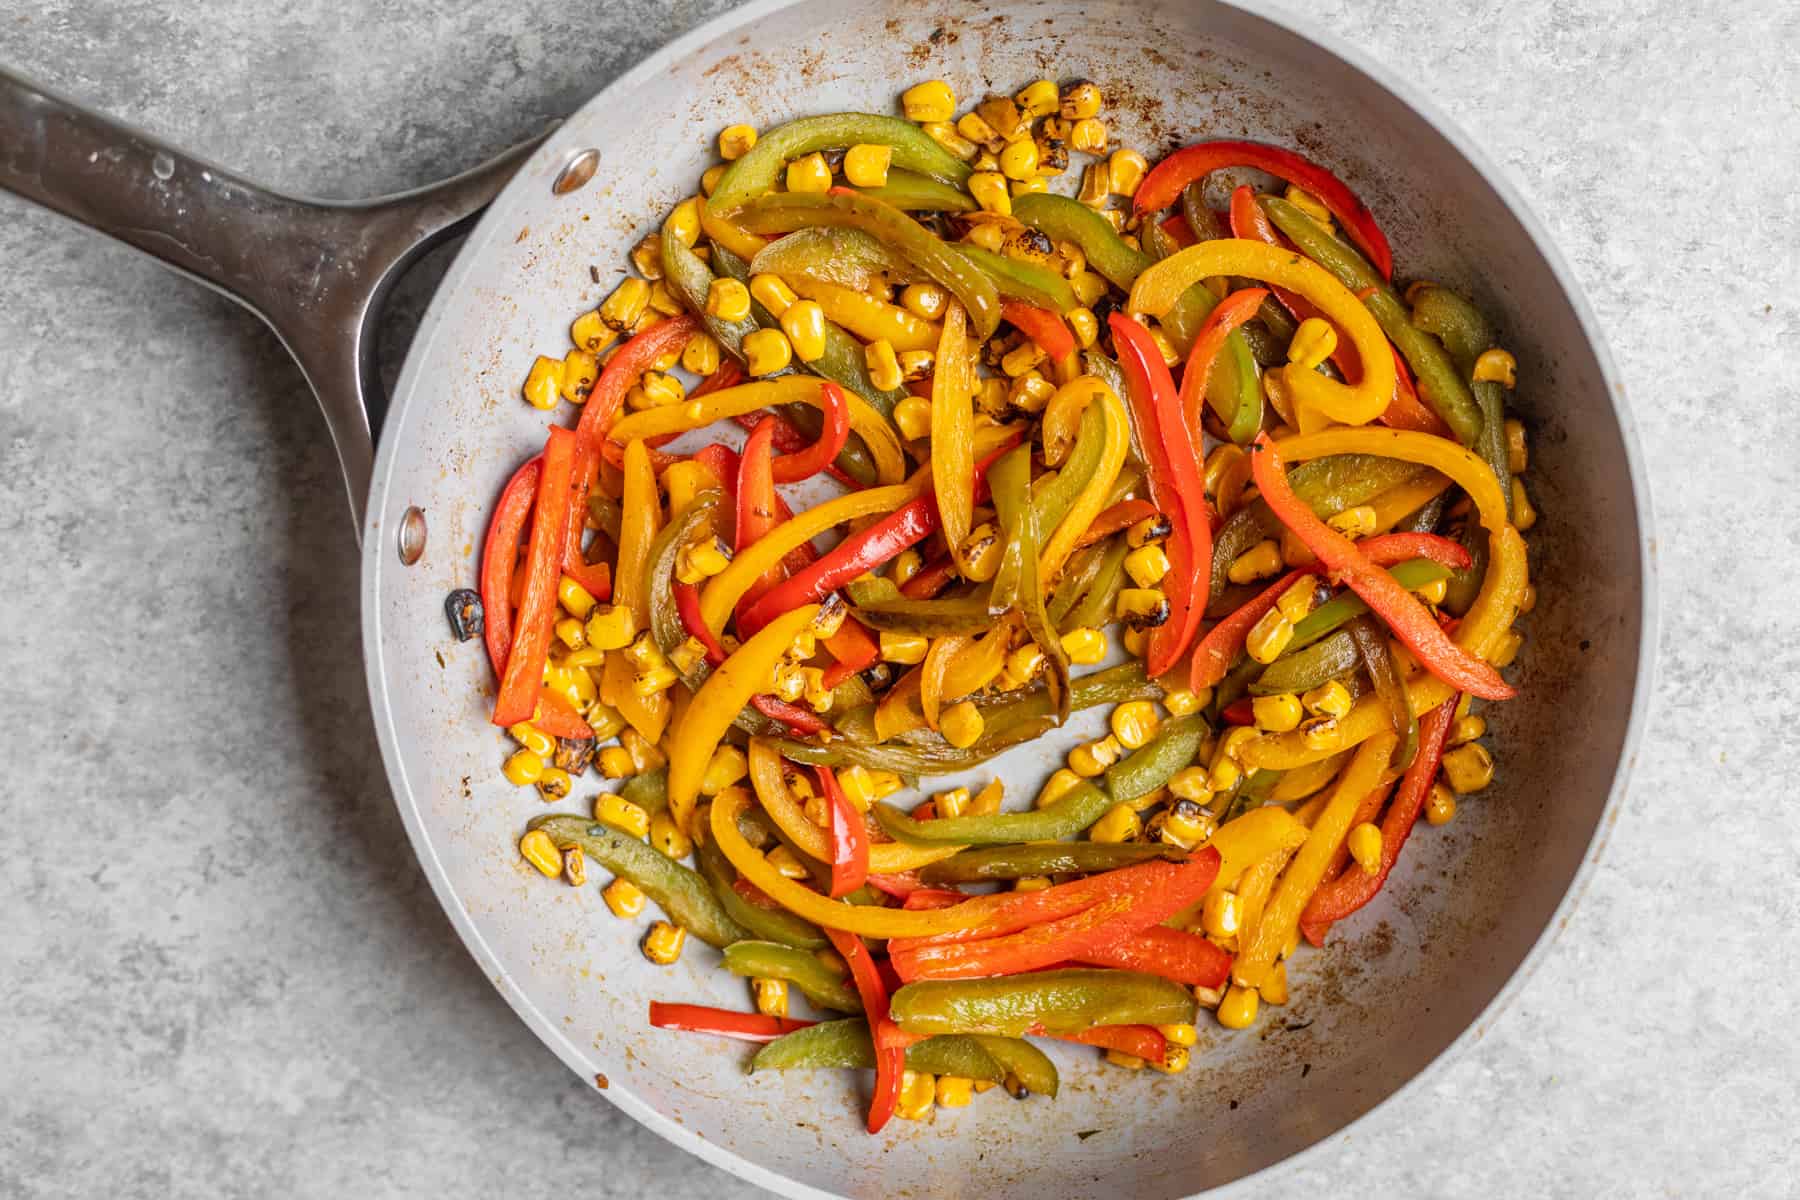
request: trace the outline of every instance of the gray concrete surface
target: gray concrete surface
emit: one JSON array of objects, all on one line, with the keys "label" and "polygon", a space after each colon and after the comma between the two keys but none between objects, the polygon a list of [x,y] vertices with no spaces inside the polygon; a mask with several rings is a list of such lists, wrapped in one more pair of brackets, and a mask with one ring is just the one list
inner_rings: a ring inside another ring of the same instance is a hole
[{"label": "gray concrete surface", "polygon": [[[415,866],[389,802],[367,716],[358,651],[354,554],[324,427],[296,370],[252,318],[127,251],[0,197],[0,754],[6,853],[0,867],[0,1194],[11,1196],[495,1195],[740,1196],[752,1189],[663,1145],[573,1080],[512,1016],[459,946]],[[1503,0],[1461,4],[1320,0],[1312,18],[1412,78],[1490,149],[1549,222],[1609,331],[1641,424],[1660,520],[1664,623],[1656,716],[1623,820],[1561,946],[1487,1038],[1303,1168],[1271,1176],[1270,1194],[1644,1196],[1797,1194],[1795,1009],[1798,823],[1791,810],[1799,616],[1793,602],[1800,299],[1795,251],[1799,19],[1787,3]],[[347,197],[395,189],[461,168],[577,103],[643,50],[706,18],[723,3],[485,4],[389,0],[375,4],[21,0],[0,13],[0,61],[279,187]],[[442,256],[400,297],[390,371]]]}]

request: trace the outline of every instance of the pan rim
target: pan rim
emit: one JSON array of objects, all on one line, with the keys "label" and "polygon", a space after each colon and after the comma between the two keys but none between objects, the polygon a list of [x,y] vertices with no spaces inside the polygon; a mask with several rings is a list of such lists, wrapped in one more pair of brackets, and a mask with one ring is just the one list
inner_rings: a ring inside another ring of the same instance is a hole
[{"label": "pan rim", "polygon": [[[1607,797],[1577,867],[1555,909],[1503,984],[1466,1027],[1421,1067],[1353,1119],[1282,1159],[1203,1194],[1214,1197],[1245,1196],[1279,1172],[1293,1171],[1344,1140],[1374,1113],[1411,1092],[1488,1031],[1548,956],[1586,891],[1618,819],[1649,721],[1656,671],[1660,590],[1651,498],[1636,423],[1609,347],[1587,297],[1535,212],[1478,144],[1419,90],[1361,50],[1306,24],[1293,13],[1256,0],[1213,1],[1301,40],[1357,72],[1431,127],[1477,174],[1518,223],[1549,270],[1570,306],[1604,383],[1625,460],[1637,530],[1640,623],[1630,709]],[[380,598],[385,571],[394,569],[380,530],[399,456],[394,437],[379,439],[364,532],[361,609],[366,681],[382,759],[407,836],[442,910],[484,973],[537,1038],[592,1087],[583,1050],[518,987],[452,885],[430,837],[399,750],[400,737],[390,700],[382,639]],[[526,162],[472,231],[432,297],[404,362],[384,427],[396,426],[420,392],[419,373],[445,329],[446,299],[464,287],[506,224],[502,217],[545,166],[570,150],[570,135],[559,130]],[[836,1194],[793,1179],[690,1131],[617,1082],[597,1091],[633,1119],[685,1151],[758,1186],[783,1194],[825,1198]],[[804,0],[752,0],[667,42],[582,104],[586,111],[723,36]]]}]

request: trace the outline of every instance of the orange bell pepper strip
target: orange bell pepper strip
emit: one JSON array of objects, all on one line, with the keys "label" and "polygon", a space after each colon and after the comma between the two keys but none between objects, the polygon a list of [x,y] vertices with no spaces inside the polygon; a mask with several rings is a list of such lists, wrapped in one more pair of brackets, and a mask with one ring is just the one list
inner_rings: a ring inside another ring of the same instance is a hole
[{"label": "orange bell pepper strip", "polygon": [[1152,925],[1118,941],[1092,948],[1075,957],[1075,961],[1087,965],[1110,967],[1158,975],[1189,986],[1215,988],[1223,986],[1229,977],[1232,956],[1207,937],[1163,925]]},{"label": "orange bell pepper strip", "polygon": [[[642,441],[634,440],[625,446],[620,538],[613,603],[631,609],[637,629],[644,630],[650,627],[649,597],[645,588],[649,545],[663,524],[662,507],[648,449]],[[623,650],[608,651],[599,688],[602,701],[616,710],[640,734],[653,743],[659,742],[671,716],[672,699],[666,691],[640,697],[632,687],[637,673]]]},{"label": "orange bell pepper strip", "polygon": [[846,678],[872,667],[879,660],[879,644],[868,628],[854,618],[847,616],[837,632],[821,641],[824,648],[836,660],[832,666],[826,669],[823,682],[827,689],[834,688]]},{"label": "orange bell pepper strip", "polygon": [[1080,1032],[1067,1034],[1044,1034],[1039,1031],[1032,1031],[1039,1035],[1052,1037],[1058,1040],[1079,1043],[1134,1056],[1149,1062],[1162,1062],[1166,1054],[1166,1039],[1155,1027],[1144,1025],[1116,1025],[1112,1026],[1096,1026]]},{"label": "orange bell pepper strip", "polygon": [[969,567],[963,548],[971,531],[975,484],[973,432],[973,371],[964,310],[952,300],[945,311],[932,381],[930,471],[938,516],[946,547],[966,574]]},{"label": "orange bell pepper strip", "polygon": [[503,490],[491,518],[484,539],[479,581],[484,611],[484,642],[496,676],[503,676],[513,637],[512,585],[521,541],[533,510],[542,463],[542,456],[535,456],[518,468]]},{"label": "orange bell pepper strip", "polygon": [[1267,288],[1244,288],[1231,293],[1218,303],[1204,320],[1196,336],[1184,368],[1180,389],[1181,410],[1185,414],[1191,428],[1199,428],[1209,378],[1220,351],[1230,333],[1254,316],[1269,292]]},{"label": "orange bell pepper strip", "polygon": [[895,1111],[903,1083],[905,1070],[905,1045],[892,1034],[898,1032],[891,1017],[887,989],[862,938],[827,926],[824,931],[832,946],[847,964],[868,1021],[876,1059],[876,1085],[867,1120],[867,1131],[872,1134],[880,1131]]},{"label": "orange bell pepper strip", "polygon": [[1005,301],[1002,305],[1002,317],[1022,332],[1053,362],[1061,361],[1074,354],[1077,348],[1073,334],[1060,316],[1051,310],[1033,306],[1020,301]]},{"label": "orange bell pepper strip", "polygon": [[649,1023],[656,1028],[707,1034],[760,1043],[768,1042],[815,1023],[810,1021],[771,1016],[760,1013],[747,1013],[708,1006],[652,1001],[649,1006]]},{"label": "orange bell pepper strip", "polygon": [[814,769],[823,794],[830,807],[831,867],[830,897],[836,900],[858,890],[868,880],[870,839],[864,817],[850,802],[836,780],[835,774],[829,766],[820,765]]},{"label": "orange bell pepper strip", "polygon": [[1076,540],[1075,549],[1081,549],[1158,514],[1160,510],[1147,500],[1128,498],[1104,509],[1090,522],[1086,531]]},{"label": "orange bell pepper strip", "polygon": [[531,720],[542,732],[558,738],[581,739],[592,737],[593,731],[565,696],[549,688],[544,688],[540,691],[538,707]]},{"label": "orange bell pepper strip", "polygon": [[517,625],[491,720],[504,728],[530,719],[536,709],[557,609],[557,591],[560,580],[576,436],[567,428],[552,427],[546,444],[533,509],[533,522]]},{"label": "orange bell pepper strip", "polygon": [[1510,699],[1516,692],[1490,664],[1452,640],[1420,601],[1368,559],[1356,544],[1318,518],[1290,488],[1280,452],[1265,433],[1253,444],[1252,469],[1256,485],[1276,516],[1308,547],[1330,573],[1346,582],[1389,627],[1419,663],[1436,677],[1456,689],[1488,699]]}]

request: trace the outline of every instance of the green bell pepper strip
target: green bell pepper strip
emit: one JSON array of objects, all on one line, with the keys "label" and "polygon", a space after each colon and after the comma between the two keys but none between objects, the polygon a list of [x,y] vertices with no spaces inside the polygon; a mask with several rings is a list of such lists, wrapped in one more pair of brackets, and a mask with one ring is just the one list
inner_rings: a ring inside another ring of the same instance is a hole
[{"label": "green bell pepper strip", "polygon": [[622,798],[637,805],[652,815],[667,808],[666,768],[661,767],[633,776],[625,782],[620,792]]},{"label": "green bell pepper strip", "polygon": [[[1126,393],[1127,384],[1122,370],[1114,359],[1097,349],[1089,349],[1083,353],[1083,365],[1086,372],[1100,379],[1119,396],[1123,397]],[[1140,465],[1143,461],[1143,454],[1139,453],[1135,455]]]},{"label": "green bell pepper strip", "polygon": [[1390,760],[1392,769],[1404,771],[1411,763],[1419,748],[1419,722],[1413,711],[1400,670],[1393,657],[1387,637],[1379,621],[1372,614],[1364,614],[1351,621],[1344,630],[1353,642],[1362,666],[1383,706],[1388,710],[1398,741]]},{"label": "green bell pepper strip", "polygon": [[1085,780],[1042,809],[917,820],[887,802],[878,802],[871,808],[880,826],[892,839],[917,845],[994,845],[1022,842],[1051,841],[1072,837],[1094,823],[1115,803],[1114,797]]},{"label": "green bell pepper strip", "polygon": [[892,1017],[905,1032],[938,1035],[961,1033],[1018,1037],[1037,1030],[1051,1034],[1073,1034],[1101,1025],[1193,1023],[1197,1005],[1191,992],[1180,984],[1155,976],[1129,971],[1079,968],[973,980],[919,981],[900,987],[889,1000]]},{"label": "green bell pepper strip", "polygon": [[748,275],[774,274],[786,280],[803,279],[846,287],[858,291],[868,291],[875,283],[915,282],[916,269],[880,241],[859,229],[822,226],[798,230],[768,243],[748,265]]},{"label": "green bell pepper strip", "polygon": [[987,1035],[969,1035],[1005,1070],[1008,1075],[1027,1091],[1055,1098],[1059,1087],[1059,1078],[1055,1065],[1049,1057],[1036,1047],[1022,1039]]},{"label": "green bell pepper strip", "polygon": [[1081,248],[1089,267],[1122,289],[1129,291],[1138,274],[1152,264],[1150,256],[1129,246],[1100,214],[1073,199],[1049,193],[1035,193],[1016,198],[1013,203],[1013,215],[1024,224],[1044,233],[1054,241],[1071,241]]},{"label": "green bell pepper strip", "polygon": [[858,144],[881,144],[891,147],[891,168],[916,172],[959,188],[966,185],[971,169],[932,140],[917,124],[899,118],[851,112],[800,118],[761,134],[755,146],[726,169],[708,200],[709,208],[725,216],[773,189],[786,162],[818,151],[845,149]]},{"label": "green bell pepper strip", "polygon": [[1032,496],[1033,520],[1039,532],[1039,553],[1048,544],[1055,530],[1062,522],[1079,494],[1098,470],[1105,451],[1106,422],[1102,405],[1090,403],[1082,415],[1075,440],[1056,475]]},{"label": "green bell pepper strip", "polygon": [[1360,294],[1381,327],[1414,372],[1422,399],[1443,419],[1464,446],[1474,446],[1481,430],[1481,416],[1471,392],[1441,342],[1412,323],[1411,317],[1398,294],[1354,249],[1337,239],[1310,218],[1280,198],[1264,195],[1257,199],[1276,226],[1306,255],[1337,277],[1348,288]]},{"label": "green bell pepper strip", "polygon": [[1160,843],[1107,843],[1079,841],[990,846],[966,850],[921,868],[918,875],[923,882],[933,885],[1027,878],[1051,875],[1095,873],[1155,860],[1182,862],[1188,853],[1174,846]]},{"label": "green bell pepper strip", "polygon": [[1482,458],[1494,473],[1499,484],[1509,521],[1513,515],[1513,502],[1509,461],[1505,440],[1504,421],[1505,389],[1501,383],[1489,381],[1477,381],[1470,385],[1482,418],[1482,429],[1476,448]]},{"label": "green bell pepper strip", "polygon": [[1266,769],[1256,769],[1240,780],[1222,806],[1219,824],[1223,825],[1251,810],[1262,805],[1269,796],[1283,772]]},{"label": "green bell pepper strip", "polygon": [[1142,224],[1139,234],[1142,249],[1155,261],[1160,261],[1178,251],[1182,247],[1155,221],[1149,221]]},{"label": "green bell pepper strip", "polygon": [[[661,239],[661,262],[666,284],[689,310],[697,314],[708,333],[723,346],[725,350],[740,361],[744,361],[743,339],[760,327],[757,321],[748,316],[736,321],[726,321],[707,312],[706,303],[709,290],[715,278],[712,269],[681,239],[665,231]],[[766,377],[790,373],[791,366]]]},{"label": "green bell pepper strip", "polygon": [[874,187],[855,187],[857,192],[906,211],[949,212],[970,212],[980,207],[967,192],[926,175],[899,169],[890,169],[885,185]]},{"label": "green bell pepper strip", "polygon": [[1477,519],[1472,516],[1465,523],[1457,538],[1458,543],[1469,553],[1471,561],[1468,568],[1452,572],[1441,608],[1458,616],[1466,614],[1480,593],[1489,561],[1489,535]]},{"label": "green bell pepper strip", "polygon": [[1355,671],[1361,663],[1357,647],[1348,633],[1338,629],[1301,649],[1290,652],[1267,666],[1248,688],[1250,694],[1260,696],[1303,692]]},{"label": "green bell pepper strip", "polygon": [[[1137,699],[1160,700],[1166,692],[1159,683],[1147,677],[1141,660],[1133,660],[1073,679],[1070,686],[1071,711],[1079,711],[1102,704],[1115,704]],[[1046,693],[1043,685],[1034,683],[1030,688],[997,696],[977,698],[976,703],[982,709],[988,731],[1005,730],[1015,723],[1029,723],[1053,715],[1055,706]]]},{"label": "green bell pepper strip", "polygon": [[957,243],[951,247],[991,276],[1001,296],[1060,313],[1065,313],[1080,305],[1068,282],[1054,270],[1037,264],[1015,259],[966,243]]},{"label": "green bell pepper strip", "polygon": [[1450,289],[1433,284],[1420,289],[1412,305],[1411,320],[1413,325],[1438,338],[1463,376],[1471,377],[1478,356],[1496,343],[1491,327],[1482,313],[1471,303]]},{"label": "green bell pepper strip", "polygon": [[1069,561],[1051,594],[1046,610],[1051,621],[1060,631],[1066,631],[1064,620],[1077,602],[1098,577],[1107,552],[1118,538],[1108,538],[1076,551]]},{"label": "green bell pepper strip", "polygon": [[[1290,654],[1313,643],[1353,618],[1369,610],[1367,606],[1354,592],[1346,591],[1317,607],[1294,626],[1294,635],[1285,652]],[[1452,576],[1451,569],[1422,557],[1395,564],[1389,571],[1394,580],[1409,591]]]},{"label": "green bell pepper strip", "polygon": [[747,931],[745,940],[754,938],[757,943],[775,943],[804,953],[829,947],[829,941],[817,927],[788,911],[764,908],[751,902],[735,889],[737,874],[722,852],[708,840],[696,843],[695,859],[701,875],[726,913]]},{"label": "green bell pepper strip", "polygon": [[1205,203],[1203,180],[1197,179],[1188,184],[1182,191],[1180,198],[1180,211],[1196,239],[1202,241],[1230,237],[1231,233],[1224,219]]},{"label": "green bell pepper strip", "polygon": [[1401,533],[1427,533],[1434,532],[1446,507],[1449,493],[1447,489],[1435,496],[1419,508],[1396,523],[1393,531]]},{"label": "green bell pepper strip", "polygon": [[[874,1069],[875,1061],[874,1045],[865,1020],[858,1017],[815,1024],[790,1033],[763,1046],[750,1062],[750,1073],[765,1070],[823,1069]],[[982,1041],[965,1034],[928,1038],[905,1048],[906,1069],[920,1073],[949,1075],[1001,1082],[1007,1070],[989,1054]]]},{"label": "green bell pepper strip", "polygon": [[926,600],[902,598],[857,604],[853,612],[854,617],[872,629],[934,637],[984,633],[993,626],[987,595],[978,593],[973,595]]},{"label": "green bell pepper strip", "polygon": [[1207,709],[1208,716],[1215,724],[1220,721],[1223,710],[1244,695],[1249,685],[1263,669],[1262,665],[1246,654],[1240,657],[1215,686],[1213,698]]},{"label": "green bell pepper strip", "polygon": [[862,1002],[843,974],[829,967],[813,952],[770,941],[742,941],[726,947],[723,954],[723,964],[728,971],[743,977],[777,979],[793,985],[815,1006],[849,1013],[863,1012]]},{"label": "green bell pepper strip", "polygon": [[544,815],[530,821],[529,828],[546,832],[560,849],[578,846],[587,858],[638,887],[667,914],[671,921],[717,949],[749,937],[749,931],[729,916],[701,876],[638,840],[588,818],[570,815]]},{"label": "green bell pepper strip", "polygon": [[1031,447],[1022,445],[1003,455],[989,470],[988,476],[996,517],[1005,540],[1001,561],[994,577],[988,603],[990,613],[1015,609],[1021,614],[1026,631],[1045,658],[1043,677],[1048,696],[1055,705],[1058,725],[1066,721],[1071,711],[1069,662],[1058,633],[1047,616],[1039,573],[1040,528],[1031,489]]},{"label": "green bell pepper strip", "polygon": [[999,294],[991,277],[901,210],[846,189],[836,188],[827,193],[785,193],[766,196],[741,209],[735,219],[743,228],[756,233],[785,233],[822,224],[860,228],[890,246],[918,269],[949,290],[965,307],[977,337],[984,341],[993,334],[1001,318]]},{"label": "green bell pepper strip", "polygon": [[1109,767],[1106,772],[1107,791],[1116,802],[1129,802],[1149,794],[1166,785],[1177,772],[1193,762],[1210,728],[1204,718],[1197,713],[1166,721],[1150,741],[1125,758]]},{"label": "green bell pepper strip", "polygon": [[828,745],[785,739],[778,744],[781,755],[794,761],[832,766],[861,765],[874,770],[890,770],[903,775],[931,776],[949,774],[976,767],[1009,749],[1042,735],[1055,727],[1054,716],[1047,715],[999,732],[989,731],[968,748],[955,748],[936,733],[909,741],[861,744],[843,738]]},{"label": "green bell pepper strip", "polygon": [[1083,627],[1100,628],[1114,620],[1117,598],[1128,582],[1123,565],[1131,549],[1125,538],[1115,537],[1111,541],[1101,563],[1094,582],[1065,616],[1059,626],[1064,632]]}]

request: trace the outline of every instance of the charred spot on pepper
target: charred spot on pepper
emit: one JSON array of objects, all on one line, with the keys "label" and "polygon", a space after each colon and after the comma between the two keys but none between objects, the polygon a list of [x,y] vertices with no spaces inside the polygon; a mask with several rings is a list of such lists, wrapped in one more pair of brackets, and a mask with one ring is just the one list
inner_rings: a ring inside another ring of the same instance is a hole
[{"label": "charred spot on pepper", "polygon": [[873,690],[879,691],[889,686],[893,681],[893,671],[887,663],[878,662],[860,673],[862,681]]},{"label": "charred spot on pepper", "polygon": [[454,636],[461,642],[470,641],[483,635],[485,627],[485,617],[483,605],[479,594],[472,589],[464,588],[452,591],[445,599],[445,612]]},{"label": "charred spot on pepper", "polygon": [[558,737],[553,754],[553,765],[574,777],[584,773],[592,763],[596,753],[597,743],[595,738],[566,738]]}]

